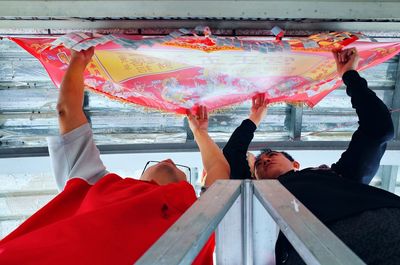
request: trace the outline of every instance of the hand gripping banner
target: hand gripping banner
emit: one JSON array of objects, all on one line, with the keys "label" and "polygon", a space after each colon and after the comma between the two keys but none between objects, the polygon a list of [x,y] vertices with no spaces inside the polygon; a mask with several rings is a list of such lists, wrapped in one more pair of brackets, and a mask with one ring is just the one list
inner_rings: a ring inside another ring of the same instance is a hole
[{"label": "hand gripping banner", "polygon": [[195,110],[199,104],[205,105],[210,111],[245,101],[259,93],[265,93],[270,103],[281,102],[306,104],[312,107],[342,83],[336,72],[336,65],[330,50],[356,46],[360,55],[359,72],[390,59],[400,51],[400,43],[360,41],[356,35],[346,32],[325,33],[302,38],[274,39],[262,37],[253,38],[221,37],[214,36],[206,29],[201,36],[186,30],[175,32],[167,36],[155,37],[116,34],[108,35],[77,33],[68,34],[61,37],[31,38],[10,38],[41,61],[55,85],[59,87],[70,60],[70,49],[80,50],[95,46],[95,53],[85,72],[85,84],[88,89],[113,99],[163,111],[184,114],[189,110]]}]

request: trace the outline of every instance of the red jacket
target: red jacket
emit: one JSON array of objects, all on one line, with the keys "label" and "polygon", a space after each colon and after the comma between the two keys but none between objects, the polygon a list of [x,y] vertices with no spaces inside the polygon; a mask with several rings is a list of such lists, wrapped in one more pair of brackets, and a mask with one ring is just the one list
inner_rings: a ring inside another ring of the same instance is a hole
[{"label": "red jacket", "polygon": [[[108,174],[94,185],[90,185],[84,180],[75,178],[68,181],[64,190],[51,201],[0,242],[0,264],[133,264],[196,200],[195,192],[190,184],[184,181],[162,186],[152,183],[128,178],[124,179],[114,174]],[[212,237],[195,260],[194,264],[212,264],[212,255],[214,247],[214,238]]]}]

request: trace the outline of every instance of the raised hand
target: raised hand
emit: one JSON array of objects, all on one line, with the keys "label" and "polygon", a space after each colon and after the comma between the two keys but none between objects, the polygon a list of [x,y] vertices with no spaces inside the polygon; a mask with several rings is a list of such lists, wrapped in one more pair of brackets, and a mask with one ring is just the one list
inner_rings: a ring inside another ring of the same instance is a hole
[{"label": "raised hand", "polygon": [[344,73],[350,70],[356,70],[358,66],[359,60],[359,56],[356,48],[348,48],[350,49],[338,50],[333,50],[332,52],[336,63],[338,74],[342,77]]},{"label": "raised hand", "polygon": [[194,116],[191,112],[187,114],[188,119],[190,128],[192,131],[196,142],[199,148],[201,154],[203,165],[205,171],[206,177],[204,184],[207,187],[214,183],[215,180],[220,179],[229,179],[230,173],[230,169],[229,165],[224,156],[222,152],[208,134],[208,112],[206,106],[199,106]]},{"label": "raised hand", "polygon": [[208,112],[206,107],[204,106],[199,106],[195,115],[191,114],[193,113],[188,113],[187,115],[189,123],[189,127],[195,135],[197,132],[208,132]]},{"label": "raised hand", "polygon": [[80,52],[71,49],[71,62],[77,62],[81,63],[86,66],[90,61],[94,53],[95,48],[94,47],[88,48],[90,49],[79,51]]},{"label": "raised hand", "polygon": [[82,109],[84,94],[84,72],[87,65],[90,61],[94,53],[94,47],[87,50],[78,52],[71,50],[71,60],[60,87],[60,92],[57,105],[57,109],[59,116],[59,121],[60,133],[64,134],[82,125],[88,121]]},{"label": "raised hand", "polygon": [[265,116],[267,112],[267,107],[268,101],[265,96],[266,96],[265,93],[261,93],[259,94],[258,94],[252,98],[252,105],[250,114],[249,119],[258,127],[261,121]]}]

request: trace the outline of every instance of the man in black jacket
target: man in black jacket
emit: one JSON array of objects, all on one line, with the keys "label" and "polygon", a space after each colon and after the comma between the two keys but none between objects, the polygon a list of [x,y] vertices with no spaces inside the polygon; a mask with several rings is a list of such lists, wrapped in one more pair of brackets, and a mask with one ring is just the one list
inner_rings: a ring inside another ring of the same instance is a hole
[{"label": "man in black jacket", "polygon": [[[400,264],[400,197],[380,189],[368,186],[377,171],[381,159],[386,149],[386,143],[393,138],[394,131],[390,113],[384,103],[368,88],[366,80],[360,77],[356,70],[359,58],[355,48],[333,52],[336,61],[338,73],[342,78],[347,87],[346,92],[351,98],[352,106],[356,110],[359,120],[359,127],[354,133],[347,149],[342,155],[339,160],[330,167],[324,166],[299,170],[299,164],[287,153],[268,149],[264,151],[255,159],[254,168],[254,176],[258,179],[276,179],[304,204],[317,218],[327,226],[362,259],[369,264]],[[231,179],[247,179],[252,177],[246,157],[247,150],[257,127],[265,115],[267,107],[266,100],[260,95],[254,98],[249,119],[244,120],[240,126],[235,130],[223,151],[231,167]],[[277,264],[305,264],[281,232],[275,247]]]}]

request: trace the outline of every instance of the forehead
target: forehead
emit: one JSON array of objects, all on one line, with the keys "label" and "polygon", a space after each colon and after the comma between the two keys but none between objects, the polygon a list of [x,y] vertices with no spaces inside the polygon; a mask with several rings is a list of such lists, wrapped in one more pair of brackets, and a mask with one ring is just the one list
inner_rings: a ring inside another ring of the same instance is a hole
[{"label": "forehead", "polygon": [[265,158],[269,157],[273,155],[283,155],[283,154],[277,151],[269,151],[271,152],[264,153],[259,156],[259,159]]},{"label": "forehead", "polygon": [[190,179],[191,177],[191,173],[189,168],[179,165],[168,163],[163,163],[163,161],[159,162],[155,162],[149,166],[146,170],[146,171],[149,170],[149,172],[158,171],[156,172],[165,171],[172,171],[176,173],[177,172],[181,172],[186,175],[187,179]]}]

